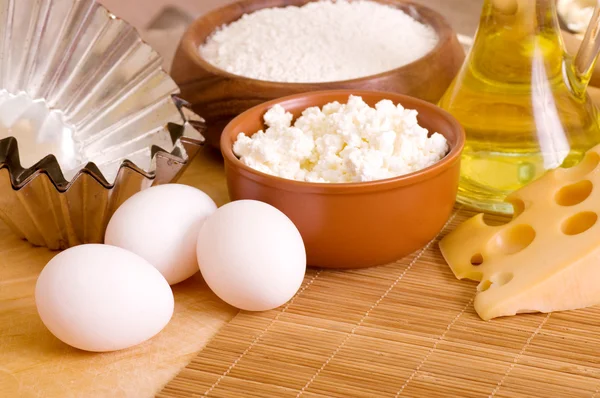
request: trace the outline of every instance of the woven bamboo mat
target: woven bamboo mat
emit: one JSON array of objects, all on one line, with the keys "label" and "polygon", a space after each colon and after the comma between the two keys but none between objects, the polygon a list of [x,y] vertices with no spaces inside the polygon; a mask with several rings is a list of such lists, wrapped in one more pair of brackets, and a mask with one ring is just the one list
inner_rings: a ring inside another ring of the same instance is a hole
[{"label": "woven bamboo mat", "polygon": [[[157,397],[166,398],[201,397],[394,397],[577,397],[600,398],[600,308],[549,314],[523,315],[483,322],[472,309],[476,283],[456,280],[442,258],[437,245],[439,236],[425,248],[393,264],[365,270],[347,271],[310,270],[299,293],[284,307],[264,313],[240,312]],[[461,210],[455,212],[441,236],[474,213]]]}]

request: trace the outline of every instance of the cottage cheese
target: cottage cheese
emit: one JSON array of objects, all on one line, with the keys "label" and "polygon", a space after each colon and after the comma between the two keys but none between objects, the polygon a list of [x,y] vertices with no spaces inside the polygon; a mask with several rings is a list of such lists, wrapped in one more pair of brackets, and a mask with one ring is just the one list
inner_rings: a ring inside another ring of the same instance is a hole
[{"label": "cottage cheese", "polygon": [[417,171],[434,164],[448,153],[448,143],[444,136],[435,132],[429,138],[427,130],[417,123],[417,111],[405,109],[389,100],[381,100],[373,109],[358,96],[350,96],[347,104],[329,103],[321,109],[317,107],[307,108],[292,125],[293,115],[277,104],[264,115],[264,122],[268,128],[248,137],[244,132],[239,134],[233,147],[234,152],[243,163],[256,170],[279,177],[308,182],[336,183],[363,182],[389,178]]}]

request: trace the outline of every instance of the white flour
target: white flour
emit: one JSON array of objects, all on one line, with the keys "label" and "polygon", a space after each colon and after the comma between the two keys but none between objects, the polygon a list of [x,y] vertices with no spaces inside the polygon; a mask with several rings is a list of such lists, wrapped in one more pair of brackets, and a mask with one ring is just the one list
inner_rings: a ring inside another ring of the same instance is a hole
[{"label": "white flour", "polygon": [[199,50],[202,57],[215,66],[234,74],[266,81],[289,82],[322,82],[346,80],[377,74],[405,65],[422,57],[435,47],[438,41],[437,34],[432,28],[417,21],[399,9],[370,1],[354,1],[338,0],[313,2],[301,7],[292,6],[265,9],[246,15],[234,22],[217,30]]}]

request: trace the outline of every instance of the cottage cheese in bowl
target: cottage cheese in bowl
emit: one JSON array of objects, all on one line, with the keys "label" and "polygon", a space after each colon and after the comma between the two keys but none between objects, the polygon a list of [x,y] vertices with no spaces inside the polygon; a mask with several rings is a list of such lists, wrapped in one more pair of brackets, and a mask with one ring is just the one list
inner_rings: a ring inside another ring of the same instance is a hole
[{"label": "cottage cheese in bowl", "polygon": [[446,137],[436,132],[429,136],[429,131],[418,124],[417,111],[403,108],[400,104],[396,105],[391,100],[383,100],[377,103],[374,108],[365,103],[361,97],[350,95],[346,104],[331,102],[322,107],[308,107],[298,119],[293,122],[293,115],[277,104],[263,115],[266,128],[249,136],[243,132],[238,135],[233,147],[234,154],[246,165],[264,173],[288,179],[307,182],[336,183],[364,182],[391,178],[420,170],[435,164],[448,153],[449,147]]},{"label": "cottage cheese in bowl", "polygon": [[245,15],[239,19],[216,30],[199,49],[200,55],[213,66],[236,75],[265,81],[291,83],[314,83],[340,81],[370,76],[404,66],[428,54],[438,43],[438,35],[432,27],[422,23],[398,8],[373,1],[321,0],[304,5],[262,9]]}]

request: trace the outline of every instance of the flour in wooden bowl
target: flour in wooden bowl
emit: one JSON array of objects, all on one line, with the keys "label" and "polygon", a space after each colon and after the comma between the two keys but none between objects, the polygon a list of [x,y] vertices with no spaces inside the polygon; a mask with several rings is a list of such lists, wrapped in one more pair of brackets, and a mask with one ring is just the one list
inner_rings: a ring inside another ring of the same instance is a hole
[{"label": "flour in wooden bowl", "polygon": [[238,20],[215,31],[199,49],[201,56],[212,65],[233,74],[265,81],[299,83],[311,83],[347,80],[378,74],[409,64],[430,52],[438,42],[438,37],[434,29],[418,21],[395,7],[369,1],[324,0],[310,3],[300,7],[295,6],[263,9],[243,16]]}]

